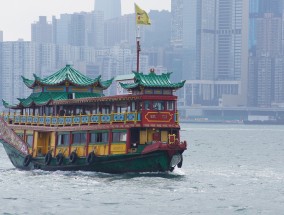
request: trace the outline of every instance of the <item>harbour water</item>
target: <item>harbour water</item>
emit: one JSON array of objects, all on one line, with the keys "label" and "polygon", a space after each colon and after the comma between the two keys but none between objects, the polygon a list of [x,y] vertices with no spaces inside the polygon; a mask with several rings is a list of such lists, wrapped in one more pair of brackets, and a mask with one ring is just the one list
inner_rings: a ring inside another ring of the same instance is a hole
[{"label": "harbour water", "polygon": [[184,160],[183,167],[171,173],[159,173],[125,174],[116,175],[99,173],[77,172],[68,172],[20,171],[13,167],[6,154],[2,145],[0,145],[0,214],[113,214],[180,214],[284,214],[284,126],[204,124],[182,124],[181,140],[188,140],[188,149],[184,154]]}]

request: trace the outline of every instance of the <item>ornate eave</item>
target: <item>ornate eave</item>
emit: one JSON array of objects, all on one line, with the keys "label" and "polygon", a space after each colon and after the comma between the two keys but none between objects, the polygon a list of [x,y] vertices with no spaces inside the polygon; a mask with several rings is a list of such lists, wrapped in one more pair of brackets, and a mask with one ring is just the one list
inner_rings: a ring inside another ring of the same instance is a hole
[{"label": "ornate eave", "polygon": [[174,89],[178,89],[184,86],[185,81],[180,82],[176,83],[171,83],[170,79],[170,75],[173,73],[164,73],[160,75],[158,75],[153,71],[152,70],[149,74],[145,74],[137,72],[133,72],[135,76],[134,81],[134,83],[127,84],[123,83],[120,82],[121,87],[125,89],[130,90],[144,88],[163,88]]},{"label": "ornate eave", "polygon": [[98,78],[92,79],[84,75],[78,71],[71,67],[71,65],[65,65],[67,66],[63,68],[51,75],[47,77],[43,78],[41,78],[34,74],[34,80],[31,80],[26,78],[22,76],[23,81],[28,88],[33,89],[37,86],[42,86],[40,87],[49,86],[60,86],[64,85],[81,87],[94,87],[99,86],[103,89],[107,89],[110,85],[112,83],[113,79],[105,81],[101,81],[101,76],[96,77]]}]

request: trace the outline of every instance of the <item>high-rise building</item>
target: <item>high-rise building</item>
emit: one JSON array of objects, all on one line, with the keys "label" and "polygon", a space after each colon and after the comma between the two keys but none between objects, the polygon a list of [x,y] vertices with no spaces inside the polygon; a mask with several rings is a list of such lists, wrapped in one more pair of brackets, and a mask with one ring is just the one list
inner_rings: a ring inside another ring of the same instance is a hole
[{"label": "high-rise building", "polygon": [[81,13],[76,13],[71,15],[70,25],[69,32],[69,39],[70,45],[77,46],[85,46],[86,44],[86,27],[85,23],[86,19],[85,18],[85,14]]},{"label": "high-rise building", "polygon": [[54,43],[61,45],[67,45],[67,44],[75,46],[88,46],[93,47],[98,49],[104,47],[104,25],[103,12],[97,11],[99,12],[91,12],[89,13],[85,12],[70,14],[61,14],[59,19],[57,19],[54,16],[52,20],[53,28],[54,33],[53,38]]},{"label": "high-rise building", "polygon": [[171,12],[172,16],[171,25],[171,44],[176,47],[190,48],[191,49],[195,50],[196,48],[196,24],[197,0],[172,0],[171,3]]},{"label": "high-rise building", "polygon": [[52,24],[48,23],[47,21],[47,17],[45,16],[40,16],[38,22],[31,24],[31,40],[32,42],[43,43],[52,43]]},{"label": "high-rise building", "polygon": [[[155,10],[151,10],[148,14],[151,19],[151,25],[149,26],[145,26],[145,33],[141,39],[142,39],[143,47],[141,48],[164,48],[170,45],[169,42],[171,38],[171,25],[168,24],[172,22],[171,21],[172,17],[171,12],[165,10],[161,11]],[[145,41],[143,44],[143,40]]]},{"label": "high-rise building", "polygon": [[121,15],[121,0],[95,0],[95,5],[94,12],[101,11],[104,13],[104,19],[106,20],[120,17]]},{"label": "high-rise building", "polygon": [[88,42],[89,46],[91,46],[97,49],[100,49],[104,47],[104,19],[103,12],[99,11],[98,11],[91,13],[91,24],[90,31],[88,31]]},{"label": "high-rise building", "polygon": [[256,25],[256,19],[261,18],[266,13],[270,13],[274,15],[274,17],[282,17],[282,13],[284,4],[283,0],[249,0],[249,48],[250,52],[254,52],[254,50],[256,43],[256,35],[255,31]]},{"label": "high-rise building", "polygon": [[269,13],[265,13],[254,19],[254,32],[255,44],[253,50],[250,55],[249,78],[249,86],[251,98],[257,98],[249,104],[253,106],[266,107],[270,107],[274,103],[282,103],[284,102],[282,94],[284,94],[282,85],[284,85],[284,72],[283,68],[284,68],[282,52],[282,28],[283,22],[282,18],[277,15],[279,14]]},{"label": "high-rise building", "polygon": [[[197,75],[198,79],[202,80],[223,81],[223,85],[230,85],[230,81],[235,81],[239,82],[239,89],[231,91],[238,94],[234,96],[239,96],[240,105],[245,105],[247,101],[247,78],[248,56],[248,0],[201,0],[197,2],[197,63]],[[207,90],[207,95],[201,93],[204,98],[216,100],[226,94],[230,94],[229,86],[224,86],[215,91],[213,86],[212,90]]]},{"label": "high-rise building", "polygon": [[197,0],[171,0],[171,34],[170,43],[172,47],[166,51],[166,56],[165,56],[168,60],[167,64],[169,71],[175,72],[175,75],[171,77],[177,81],[186,79],[187,80],[193,80],[197,79],[196,70],[196,37],[197,7]]},{"label": "high-rise building", "polygon": [[275,58],[274,63],[274,72],[273,95],[273,101],[271,102],[275,103],[271,105],[280,104],[283,106],[284,100],[284,57],[282,56],[280,57]]},{"label": "high-rise building", "polygon": [[[136,43],[136,32],[135,15],[133,14],[129,14],[120,17],[116,19],[113,19],[105,21],[105,28],[104,26],[105,34],[104,32],[105,40],[105,46],[107,47],[111,47],[116,45],[120,45],[122,43],[126,43],[130,45],[131,46],[135,47]],[[142,39],[143,41],[143,32],[144,34],[143,26],[141,26],[140,31]]]},{"label": "high-rise building", "polygon": [[54,17],[52,18],[53,32],[53,38],[54,43],[61,45],[65,45],[69,44],[69,32],[71,20],[72,14],[61,14],[59,19],[57,19]]},{"label": "high-rise building", "polygon": [[56,45],[52,43],[46,43],[42,44],[40,43],[36,43],[36,54],[35,63],[37,75],[41,77],[46,77],[52,74],[57,69],[56,64]]},{"label": "high-rise building", "polygon": [[1,45],[1,50],[0,50],[2,58],[1,57],[0,77],[1,75],[0,86],[1,98],[11,104],[18,102],[16,98],[22,98],[26,97],[30,94],[30,90],[24,86],[21,76],[32,79],[34,74],[36,73],[35,61],[36,49],[36,44],[32,42],[17,41],[15,42],[3,42]]},{"label": "high-rise building", "polygon": [[0,31],[0,42],[3,42],[3,31]]}]

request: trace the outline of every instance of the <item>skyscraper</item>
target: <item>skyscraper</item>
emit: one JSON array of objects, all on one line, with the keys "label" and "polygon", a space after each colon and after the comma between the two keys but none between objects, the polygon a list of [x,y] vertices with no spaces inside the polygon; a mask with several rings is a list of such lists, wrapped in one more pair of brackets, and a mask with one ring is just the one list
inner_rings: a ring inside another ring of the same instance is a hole
[{"label": "skyscraper", "polygon": [[71,20],[72,14],[61,14],[59,19],[56,19],[54,16],[52,20],[53,29],[53,33],[54,43],[61,45],[65,45],[69,44],[69,32]]},{"label": "skyscraper", "polygon": [[104,19],[106,20],[119,17],[121,16],[121,0],[95,0],[95,11],[102,11],[104,14]]},{"label": "skyscraper", "polygon": [[175,77],[174,75],[173,80],[178,81],[186,79],[187,80],[193,80],[197,79],[196,74],[196,26],[197,0],[171,0],[171,45],[172,49],[167,51],[166,57],[169,70],[175,72]]},{"label": "skyscraper", "polygon": [[76,46],[85,46],[86,44],[86,28],[85,20],[86,22],[85,15],[85,14],[80,13],[76,14],[72,14],[71,18],[69,36],[69,40],[71,45]]},{"label": "skyscraper", "polygon": [[253,26],[255,42],[253,49],[251,51],[249,73],[250,73],[249,78],[252,80],[249,80],[250,86],[249,86],[251,98],[255,98],[252,103],[250,103],[251,106],[270,107],[272,103],[284,103],[284,96],[281,96],[284,94],[283,87],[284,74],[283,72],[284,64],[282,53],[282,29],[283,21],[281,17],[276,13],[265,13],[260,15],[254,19],[254,24]]},{"label": "skyscraper", "polygon": [[[198,16],[197,17],[197,77],[201,80],[224,81],[225,85],[230,83],[227,81],[238,81],[239,83],[238,95],[243,96],[242,103],[246,103],[247,83],[248,43],[248,0],[199,0],[197,3]],[[221,97],[224,94],[228,94],[228,91],[217,90],[208,92],[211,98]]]},{"label": "skyscraper", "polygon": [[[136,44],[135,38],[136,36],[135,14],[128,14],[115,19],[113,19],[105,21],[105,30],[104,28],[105,34],[105,45],[106,47],[110,47],[123,43],[127,43],[131,46],[135,46]],[[144,30],[143,32],[143,28],[140,28],[141,32],[140,32],[143,36]]]},{"label": "skyscraper", "polygon": [[52,20],[53,28],[53,39],[54,43],[62,45],[68,45],[66,44],[77,46],[88,46],[96,48],[102,48],[104,45],[104,25],[103,12],[100,11],[96,12],[88,12],[90,13],[85,12],[70,14],[61,14],[59,19],[57,19],[54,16]]},{"label": "skyscraper", "polygon": [[18,41],[14,42],[2,42],[0,50],[2,58],[1,57],[0,77],[1,75],[0,86],[1,98],[11,104],[18,102],[16,98],[22,98],[27,97],[30,93],[30,89],[26,88],[23,83],[21,76],[31,79],[36,72],[35,60],[36,50],[36,44],[33,42]]},{"label": "skyscraper", "polygon": [[173,46],[193,49],[194,51],[196,48],[196,10],[197,0],[172,0],[171,3],[171,12],[172,16],[171,27],[171,42]]},{"label": "skyscraper", "polygon": [[256,44],[256,35],[255,31],[256,25],[256,20],[257,18],[261,18],[265,13],[270,13],[274,15],[276,17],[281,17],[284,4],[283,0],[249,0],[249,49],[252,53],[253,52]]},{"label": "skyscraper", "polygon": [[51,24],[47,22],[47,20],[46,16],[40,16],[38,22],[31,24],[31,40],[32,42],[45,43],[52,43],[52,26]]}]

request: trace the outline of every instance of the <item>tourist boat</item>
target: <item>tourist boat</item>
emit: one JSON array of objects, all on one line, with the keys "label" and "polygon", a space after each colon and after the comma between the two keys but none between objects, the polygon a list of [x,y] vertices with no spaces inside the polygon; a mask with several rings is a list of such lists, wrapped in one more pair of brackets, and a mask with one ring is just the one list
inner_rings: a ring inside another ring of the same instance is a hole
[{"label": "tourist boat", "polygon": [[113,80],[102,81],[100,77],[93,79],[84,75],[70,65],[67,65],[49,77],[41,78],[35,75],[33,81],[22,76],[24,84],[33,91],[28,98],[20,99],[18,104],[12,105],[3,100],[3,104],[8,110],[0,116],[0,139],[11,162],[17,168],[25,170],[39,169],[49,171],[59,170],[64,171],[93,171],[109,173],[140,172],[159,172],[172,171],[176,166],[181,168],[183,160],[182,154],[187,148],[187,141],[180,141],[180,129],[177,106],[177,98],[174,94],[175,90],[183,87],[184,81],[177,83],[170,83],[170,73],[156,74],[153,69],[147,74],[133,72],[133,83],[118,82],[119,86],[129,93],[121,95],[104,96],[103,92],[112,84]]}]

